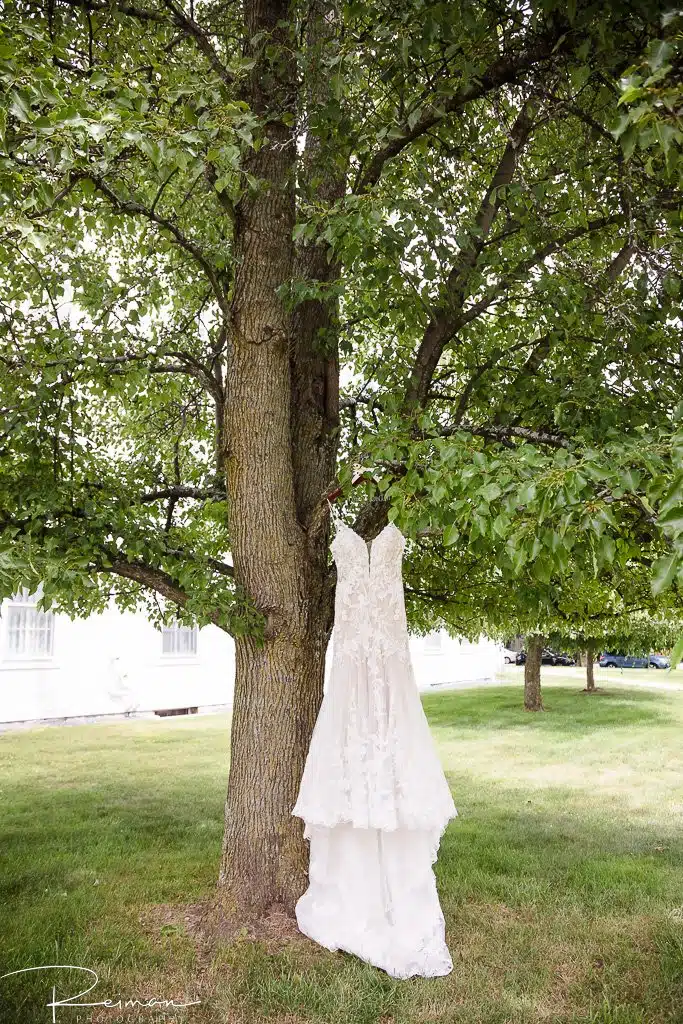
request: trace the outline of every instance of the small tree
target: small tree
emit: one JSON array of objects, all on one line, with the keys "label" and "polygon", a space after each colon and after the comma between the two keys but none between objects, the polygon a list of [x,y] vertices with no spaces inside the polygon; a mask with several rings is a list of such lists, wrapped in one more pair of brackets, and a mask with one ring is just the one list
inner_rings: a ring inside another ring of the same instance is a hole
[{"label": "small tree", "polygon": [[540,634],[530,634],[527,638],[527,652],[524,667],[524,706],[527,711],[540,711],[544,710],[541,692],[541,675],[542,655],[544,644],[544,637]]}]

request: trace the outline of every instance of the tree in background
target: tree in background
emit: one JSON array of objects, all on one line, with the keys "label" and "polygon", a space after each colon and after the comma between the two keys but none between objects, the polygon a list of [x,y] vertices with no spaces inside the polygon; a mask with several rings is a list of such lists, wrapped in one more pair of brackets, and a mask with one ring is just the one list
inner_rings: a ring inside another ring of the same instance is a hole
[{"label": "tree in background", "polygon": [[[327,494],[338,480],[355,528],[368,539],[393,517],[411,539],[406,562],[411,613],[438,620],[445,567],[469,565],[475,588],[482,563],[494,558],[495,588],[512,584],[527,567],[542,586],[574,556],[597,571],[621,550],[647,550],[659,589],[675,586],[683,551],[680,385],[680,196],[634,153],[628,163],[610,130],[619,79],[660,31],[660,9],[650,3],[433,3],[416,0],[372,4],[251,0],[183,5],[179,0],[55,0],[46,6],[20,0],[6,6],[0,37],[1,346],[0,578],[4,595],[42,581],[44,602],[78,615],[103,607],[112,595],[122,608],[143,605],[159,622],[172,607],[193,621],[217,624],[237,640],[232,749],[216,912],[239,920],[279,903],[291,911],[307,880],[307,850],[292,808],[322,694],[324,658],[332,624],[334,573],[328,561]],[[355,464],[372,466],[378,489],[349,487]],[[469,617],[483,622],[482,593],[472,588]]]},{"label": "tree in background", "polygon": [[652,614],[646,611],[608,613],[585,624],[583,628],[567,632],[559,631],[551,635],[550,642],[572,652],[580,650],[586,652],[586,692],[594,693],[596,689],[593,670],[595,661],[600,652],[622,652],[637,656],[648,656],[651,652],[669,651],[673,649],[671,657],[671,667],[675,668],[678,662],[675,650],[676,642],[683,632],[683,610],[679,608]]}]

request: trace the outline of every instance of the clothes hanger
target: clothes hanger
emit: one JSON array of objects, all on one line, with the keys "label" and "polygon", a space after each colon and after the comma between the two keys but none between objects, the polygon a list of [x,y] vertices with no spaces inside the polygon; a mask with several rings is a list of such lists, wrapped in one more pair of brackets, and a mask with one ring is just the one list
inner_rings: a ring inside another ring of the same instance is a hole
[{"label": "clothes hanger", "polygon": [[[365,481],[365,482],[374,483],[377,487],[379,482],[375,476],[371,474],[367,467],[360,467],[352,477],[351,486],[354,487]],[[326,496],[329,505],[332,510],[331,502],[336,501],[343,493],[343,488],[340,486],[330,491]]]}]

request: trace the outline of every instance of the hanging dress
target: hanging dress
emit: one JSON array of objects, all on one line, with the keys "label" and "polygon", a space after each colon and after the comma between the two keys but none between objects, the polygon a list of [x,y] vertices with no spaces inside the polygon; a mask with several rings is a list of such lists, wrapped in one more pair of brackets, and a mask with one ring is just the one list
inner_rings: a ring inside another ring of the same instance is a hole
[{"label": "hanging dress", "polygon": [[310,841],[309,887],[296,904],[298,928],[320,945],[353,953],[397,978],[447,975],[452,969],[433,869],[443,831],[457,813],[419,697],[410,656],[401,567],[405,538],[396,525],[388,524],[372,543],[370,557],[364,539],[340,521],[331,548],[338,569],[331,671],[313,734],[296,804],[292,813],[305,821],[304,837]]}]

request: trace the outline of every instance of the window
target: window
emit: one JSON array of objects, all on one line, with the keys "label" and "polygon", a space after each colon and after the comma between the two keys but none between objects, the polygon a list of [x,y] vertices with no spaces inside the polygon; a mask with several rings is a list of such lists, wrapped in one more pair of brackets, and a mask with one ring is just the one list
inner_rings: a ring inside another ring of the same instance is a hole
[{"label": "window", "polygon": [[439,632],[428,634],[425,638],[425,642],[424,647],[425,653],[431,653],[436,654],[441,653],[442,645],[442,638]]},{"label": "window", "polygon": [[178,624],[162,627],[162,654],[171,656],[186,657],[197,655],[197,627],[190,627]]},{"label": "window", "polygon": [[13,597],[7,606],[7,657],[17,659],[48,658],[53,655],[54,629],[54,613],[40,611],[36,606],[36,595],[30,595],[25,588]]}]

